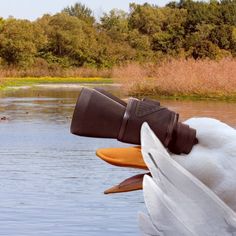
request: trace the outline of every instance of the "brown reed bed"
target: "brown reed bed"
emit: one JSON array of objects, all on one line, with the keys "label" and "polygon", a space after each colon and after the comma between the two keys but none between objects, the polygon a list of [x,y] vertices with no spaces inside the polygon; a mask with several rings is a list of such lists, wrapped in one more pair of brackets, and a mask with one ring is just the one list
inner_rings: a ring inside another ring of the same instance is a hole
[{"label": "brown reed bed", "polygon": [[24,69],[24,70],[11,67],[0,68],[0,86],[5,83],[8,76],[12,81],[15,78],[23,78],[27,77],[28,80],[32,78],[43,77],[43,81],[61,78],[74,78],[76,81],[76,78],[112,78],[112,80],[122,84],[124,90],[128,95],[139,96],[157,96],[189,98],[195,98],[199,99],[204,98],[236,99],[236,59],[230,58],[225,58],[218,61],[208,60],[180,59],[170,59],[162,61],[158,63],[146,63],[144,64],[132,63],[110,69],[101,69],[81,67],[82,68],[62,68],[57,66],[51,67],[39,64],[35,67]]},{"label": "brown reed bed", "polygon": [[207,60],[181,59],[173,59],[156,64],[148,64],[142,65],[136,64],[132,64],[122,67],[118,67],[113,70],[113,77],[117,78],[118,81],[123,84],[123,87],[129,95],[151,95],[158,96],[204,98],[231,98],[236,99],[236,59],[229,58],[225,58],[218,61]]},{"label": "brown reed bed", "polygon": [[8,78],[8,77],[12,78],[33,77],[63,77],[61,78],[71,77],[88,78],[95,77],[110,78],[112,73],[111,69],[101,69],[85,67],[77,68],[63,68],[59,66],[47,67],[40,67],[35,66],[37,67],[24,68],[26,69],[11,67],[6,67],[0,68],[0,78]]}]

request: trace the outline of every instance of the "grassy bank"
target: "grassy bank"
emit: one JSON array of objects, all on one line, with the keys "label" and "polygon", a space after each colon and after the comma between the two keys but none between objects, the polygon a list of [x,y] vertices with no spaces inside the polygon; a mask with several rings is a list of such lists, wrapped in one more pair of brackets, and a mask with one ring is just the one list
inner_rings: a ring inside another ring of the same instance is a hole
[{"label": "grassy bank", "polygon": [[13,78],[9,77],[7,78],[0,78],[0,89],[5,89],[11,87],[23,86],[32,85],[52,83],[95,83],[93,84],[100,83],[98,84],[103,83],[107,84],[113,82],[112,79],[107,78],[95,77],[90,78],[70,77],[31,77],[17,78]]},{"label": "grassy bank", "polygon": [[114,70],[113,74],[123,85],[123,87],[129,95],[138,96],[153,96],[169,98],[191,99],[193,100],[206,99],[229,100],[236,100],[236,60],[227,58],[218,61],[206,60],[171,60],[163,62],[158,65],[150,64],[143,65],[133,64]]},{"label": "grassy bank", "polygon": [[121,84],[123,92],[128,95],[140,97],[144,96],[157,97],[198,100],[201,99],[236,100],[236,59],[228,58],[217,61],[209,60],[175,59],[167,60],[153,64],[155,63],[145,64],[129,64],[125,66],[116,67],[109,70],[92,70],[80,68],[74,71],[70,69],[70,73],[64,71],[60,76],[52,76],[38,77],[34,76],[28,77],[7,76],[0,79],[0,90],[8,87],[29,85],[51,83],[111,83],[116,82]]}]

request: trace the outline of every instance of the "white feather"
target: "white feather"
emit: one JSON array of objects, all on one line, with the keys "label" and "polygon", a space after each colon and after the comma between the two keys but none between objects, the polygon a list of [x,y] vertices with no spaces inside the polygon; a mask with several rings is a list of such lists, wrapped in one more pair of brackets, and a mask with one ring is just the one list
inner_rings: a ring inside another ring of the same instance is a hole
[{"label": "white feather", "polygon": [[193,147],[193,150],[187,155],[171,155],[171,157],[205,184],[235,211],[236,211],[236,137],[236,130],[233,128],[217,120],[208,118],[193,118],[184,122],[197,130],[197,137],[200,143]]},{"label": "white feather", "polygon": [[145,203],[149,213],[151,221],[156,229],[157,229],[158,235],[175,236],[173,235],[185,236],[189,236],[196,235],[183,223],[179,217],[175,215],[176,206],[162,191],[149,176],[145,176],[144,181],[144,195]]},{"label": "white feather", "polygon": [[157,233],[159,233],[158,235],[162,236],[162,233],[158,231],[158,229],[154,226],[152,221],[151,220],[150,216],[145,214],[142,212],[140,212],[139,215],[139,222],[143,222],[140,225],[140,230],[141,228],[142,232],[145,232],[145,235],[157,235]]},{"label": "white feather", "polygon": [[[145,177],[144,184],[144,197],[153,227],[156,231],[156,235],[160,235],[160,231],[165,235],[210,235],[236,235],[236,215],[233,210],[224,203],[221,199],[227,196],[228,202],[234,206],[235,200],[235,188],[226,183],[236,182],[236,179],[232,180],[227,178],[230,176],[236,176],[236,167],[224,162],[224,159],[230,159],[225,161],[234,163],[236,147],[228,143],[236,141],[236,133],[234,129],[220,122],[213,119],[196,118],[186,121],[189,125],[197,130],[197,136],[200,142],[193,149],[189,155],[169,155],[169,154],[147,124],[143,125],[141,133],[142,149],[143,156],[146,163],[152,174],[154,181],[149,177]],[[223,192],[223,188],[231,190],[228,194]],[[215,191],[213,192],[204,185],[202,181]],[[190,172],[194,173],[202,182],[193,176]],[[226,148],[231,146],[231,152]],[[214,193],[219,193],[220,198]],[[226,167],[230,169],[223,169]]]}]

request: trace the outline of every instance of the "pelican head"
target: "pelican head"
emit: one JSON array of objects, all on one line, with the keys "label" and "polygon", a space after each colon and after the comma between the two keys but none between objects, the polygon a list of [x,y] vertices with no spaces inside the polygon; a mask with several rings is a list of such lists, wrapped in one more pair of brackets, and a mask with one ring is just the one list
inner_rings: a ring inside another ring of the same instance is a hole
[{"label": "pelican head", "polygon": [[[137,168],[141,170],[146,170],[146,172],[129,178],[114,186],[105,191],[106,194],[131,191],[140,190],[143,188],[143,179],[145,175],[152,176],[150,166],[144,158],[143,150],[155,149],[157,155],[165,150],[168,155],[181,166],[188,171],[210,189],[225,202],[236,211],[236,130],[226,124],[211,118],[192,118],[184,122],[184,123],[197,130],[198,145],[197,143],[189,154],[185,154],[177,155],[170,152],[165,148],[157,145],[153,140],[158,139],[145,122],[143,125],[141,135],[141,146],[128,147],[124,148],[106,148],[97,150],[97,156],[110,164],[123,167]],[[156,164],[158,167],[158,162]]]}]

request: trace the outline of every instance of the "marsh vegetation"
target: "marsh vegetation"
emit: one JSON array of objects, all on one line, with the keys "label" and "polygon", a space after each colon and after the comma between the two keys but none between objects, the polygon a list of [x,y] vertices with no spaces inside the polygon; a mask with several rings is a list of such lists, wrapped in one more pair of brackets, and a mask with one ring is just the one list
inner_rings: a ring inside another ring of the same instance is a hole
[{"label": "marsh vegetation", "polygon": [[[60,12],[54,15],[46,14],[34,21],[16,19],[11,17],[7,19],[0,18],[0,77],[97,77],[117,79],[126,86],[126,91],[132,94],[148,94],[153,93],[161,95],[178,95],[217,96],[233,97],[236,91],[235,78],[236,36],[236,0],[212,1],[208,2],[187,0],[182,0],[178,2],[171,2],[163,7],[147,4],[143,5],[132,3],[128,12],[116,9],[102,15],[99,19],[95,19],[92,10],[80,3],[65,8]],[[129,82],[132,86],[127,86],[127,77]]]}]

